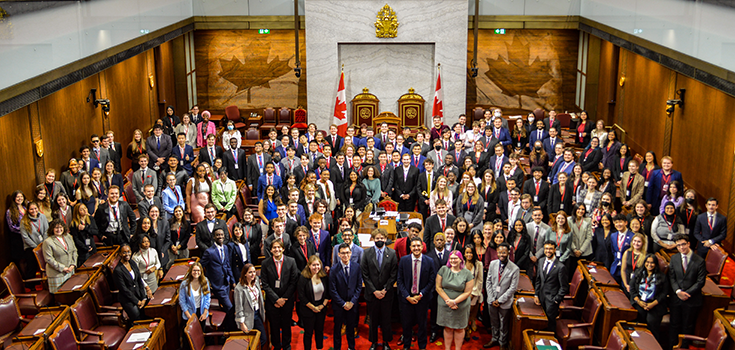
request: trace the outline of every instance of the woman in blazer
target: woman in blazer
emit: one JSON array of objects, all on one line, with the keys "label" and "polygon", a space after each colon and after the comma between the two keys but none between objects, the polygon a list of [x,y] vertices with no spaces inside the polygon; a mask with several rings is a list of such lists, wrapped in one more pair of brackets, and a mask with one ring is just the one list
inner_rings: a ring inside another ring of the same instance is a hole
[{"label": "woman in blazer", "polygon": [[183,133],[186,135],[186,144],[191,146],[193,148],[197,147],[196,140],[197,142],[197,125],[191,122],[189,114],[185,114],[182,118],[182,123],[178,124],[175,128],[176,134]]},{"label": "woman in blazer", "polygon": [[578,204],[570,210],[572,215],[567,218],[571,229],[573,239],[572,242],[572,267],[576,266],[576,262],[583,259],[589,260],[593,257],[592,242],[593,234],[591,224],[591,219],[586,216],[586,209],[584,205]]},{"label": "woman in blazer", "polygon": [[585,204],[588,214],[590,214],[598,207],[603,193],[597,190],[598,186],[598,182],[594,176],[590,176],[587,181],[587,187],[580,190],[577,196],[576,201],[577,204]]},{"label": "woman in blazer", "polygon": [[621,144],[618,154],[614,156],[614,165],[612,169],[614,180],[619,181],[623,173],[628,170],[628,163],[633,159],[628,146],[625,144]]},{"label": "woman in blazer", "polygon": [[211,116],[211,112],[204,110],[202,114],[203,121],[197,125],[197,143],[198,147],[206,147],[206,139],[209,134],[216,135],[216,128],[215,124],[209,120]]},{"label": "woman in blazer", "polygon": [[556,251],[557,257],[566,267],[569,272],[571,268],[572,245],[573,237],[570,226],[567,220],[567,215],[563,210],[556,213],[550,213],[550,218],[549,225],[552,229],[547,232],[546,241],[551,241],[555,242],[557,246]]},{"label": "woman in blazer", "polygon": [[142,278],[139,270],[131,260],[132,252],[128,244],[123,244],[120,249],[120,261],[113,273],[113,277],[119,290],[118,300],[131,321],[135,321],[148,318],[143,314],[143,309],[148,299],[151,299],[153,295],[150,288],[146,285]]},{"label": "woman in blazer", "polygon": [[70,222],[69,229],[77,250],[77,266],[79,266],[97,251],[94,239],[98,234],[98,229],[95,220],[89,215],[87,207],[83,203],[78,203],[74,208],[72,218]]},{"label": "woman in blazer", "polygon": [[231,235],[232,239],[227,244],[230,248],[230,265],[233,276],[240,276],[244,265],[251,262],[250,253],[250,249],[247,238],[245,236],[243,226],[239,223],[235,223],[232,229]]},{"label": "woman in blazer", "polygon": [[[158,257],[158,252],[151,245],[151,240],[148,235],[142,235],[138,237],[139,250],[133,254],[132,260],[138,268],[141,275],[146,284],[150,289],[153,294],[158,289],[158,282],[163,276],[162,265]],[[147,218],[142,219],[147,221]]]},{"label": "woman in blazer", "polygon": [[24,254],[27,265],[25,276],[25,280],[34,277],[39,267],[33,251],[35,247],[43,243],[44,238],[49,226],[46,216],[40,212],[38,204],[31,202],[28,206],[27,212],[20,221],[20,231],[24,247]]},{"label": "woman in blazer", "polygon": [[631,280],[630,287],[630,296],[631,304],[635,307],[638,312],[637,322],[645,322],[648,328],[659,342],[663,340],[659,332],[662,319],[667,310],[665,302],[669,291],[668,280],[667,276],[660,271],[657,257],[653,254],[648,254],[643,263],[643,268],[638,268]]},{"label": "woman in blazer", "polygon": [[183,208],[180,206],[176,206],[173,211],[173,217],[168,221],[170,232],[169,238],[171,245],[168,251],[168,264],[167,269],[170,268],[173,263],[176,259],[184,259],[189,257],[188,242],[191,236],[191,223],[185,217]]},{"label": "woman in blazer", "polygon": [[586,111],[582,111],[580,114],[580,120],[576,126],[577,136],[575,141],[585,147],[589,144],[592,134],[592,130],[596,127],[592,122],[588,120],[588,115]]},{"label": "woman in blazer", "polygon": [[474,151],[469,153],[469,156],[474,164],[477,166],[477,173],[484,173],[486,169],[487,163],[489,159],[487,152],[484,151],[484,146],[481,141],[477,141],[474,145]]},{"label": "woman in blazer", "polygon": [[[651,231],[654,217],[650,215],[647,204],[644,199],[639,199],[638,201],[633,203],[633,211],[629,213],[627,217],[629,222],[635,220],[639,222],[641,227],[641,231],[647,238],[651,238]],[[648,239],[648,245],[647,249],[648,253],[655,253],[654,248],[653,239]]]},{"label": "woman in blazer", "polygon": [[260,263],[259,257],[262,255],[262,244],[263,240],[262,227],[255,219],[252,210],[249,208],[244,208],[242,222],[244,234],[248,242],[250,249],[250,262]]},{"label": "woman in blazer", "polygon": [[303,341],[305,350],[311,350],[312,338],[312,333],[316,342],[316,349],[323,349],[323,334],[325,318],[327,311],[326,307],[330,299],[329,290],[329,278],[323,269],[321,261],[318,256],[313,255],[309,258],[307,266],[302,271],[297,283],[297,289],[300,300],[299,307],[304,327],[304,334]]},{"label": "woman in blazer", "polygon": [[595,172],[599,170],[599,164],[602,159],[602,151],[599,145],[599,141],[595,136],[590,142],[586,149],[580,154],[579,158],[579,162],[582,166],[583,171]]},{"label": "woman in blazer", "polygon": [[254,329],[260,332],[261,347],[267,344],[267,340],[264,326],[265,314],[263,295],[261,291],[261,283],[256,273],[256,269],[252,264],[248,263],[243,268],[240,276],[239,281],[234,290],[235,320],[239,329],[244,332],[247,333]]},{"label": "woman in blazer", "polygon": [[548,176],[549,170],[549,158],[543,148],[543,144],[542,140],[538,140],[532,145],[529,157],[530,168],[532,169],[535,167],[541,167],[543,170],[544,177]]},{"label": "woman in blazer", "polygon": [[518,219],[513,223],[513,227],[509,230],[507,242],[512,248],[511,253],[514,257],[513,261],[521,270],[528,271],[532,265],[530,260],[531,242],[527,231],[526,224],[522,219]]},{"label": "woman in blazer", "polygon": [[170,227],[168,221],[162,218],[159,208],[155,206],[150,206],[148,216],[151,220],[151,230],[150,235],[151,243],[151,247],[157,251],[159,260],[162,267],[168,266],[169,262],[168,251],[172,244],[170,234]]},{"label": "woman in blazer", "polygon": [[101,179],[102,185],[103,190],[106,196],[108,188],[114,185],[119,187],[120,189],[124,189],[124,185],[122,175],[115,170],[115,164],[112,160],[108,160],[105,164],[103,170]]},{"label": "woman in blazer", "polygon": [[461,195],[456,202],[455,212],[457,217],[464,217],[467,221],[469,226],[468,228],[470,231],[474,228],[481,226],[485,215],[484,210],[484,202],[477,190],[474,182],[469,182],[465,187],[465,191]]},{"label": "woman in blazer", "polygon": [[563,211],[569,214],[573,213],[572,206],[573,198],[574,196],[571,184],[566,173],[561,171],[558,175],[558,183],[552,185],[549,194],[547,201],[546,212],[549,213],[555,213],[561,211]]},{"label": "woman in blazer", "polygon": [[644,193],[644,177],[638,173],[638,169],[639,165],[637,160],[631,159],[628,163],[627,170],[621,176],[619,186],[622,205],[626,212],[631,212],[633,209],[633,204],[642,198]]},{"label": "woman in blazer", "polygon": [[308,240],[309,234],[308,229],[304,226],[299,226],[296,231],[295,234],[298,244],[292,244],[291,249],[290,256],[294,258],[298,270],[304,270],[310,257],[316,253],[316,248],[311,240]]},{"label": "woman in blazer", "polygon": [[612,261],[609,255],[611,244],[611,234],[614,229],[613,225],[612,216],[609,214],[604,214],[599,221],[600,225],[593,229],[593,234],[592,249],[594,253],[593,261],[601,262],[609,269]]},{"label": "woman in blazer", "polygon": [[615,197],[617,189],[616,183],[612,170],[608,168],[604,168],[601,175],[599,187],[599,191],[606,193],[610,193],[614,197]]},{"label": "woman in blazer", "polygon": [[58,219],[63,221],[66,226],[70,225],[73,215],[73,206],[69,205],[69,199],[67,195],[63,192],[58,194],[54,201],[53,209],[52,214],[53,219]]},{"label": "woman in blazer", "polygon": [[607,135],[607,140],[603,142],[603,146],[602,150],[603,156],[601,162],[600,169],[604,168],[608,168],[613,169],[615,161],[615,156],[617,155],[621,145],[617,137],[617,133],[615,129],[611,129]]},{"label": "woman in blazer", "polygon": [[198,261],[193,264],[191,264],[185,278],[180,285],[179,290],[179,302],[182,312],[182,318],[186,321],[192,316],[197,317],[203,329],[205,322],[209,315],[208,311],[210,307],[211,297],[209,281],[204,275],[202,266]]},{"label": "woman in blazer", "polygon": [[75,245],[74,240],[68,232],[66,225],[58,219],[51,222],[47,234],[48,238],[43,241],[43,253],[46,264],[45,268],[48,279],[49,291],[52,293],[56,293],[61,285],[73,275],[77,264],[77,249]]}]

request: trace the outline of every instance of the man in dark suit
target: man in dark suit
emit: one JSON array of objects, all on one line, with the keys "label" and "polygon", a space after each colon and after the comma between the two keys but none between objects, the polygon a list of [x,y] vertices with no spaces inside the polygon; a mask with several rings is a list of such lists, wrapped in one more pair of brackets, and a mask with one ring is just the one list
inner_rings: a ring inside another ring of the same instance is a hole
[{"label": "man in dark suit", "polygon": [[92,158],[96,159],[98,164],[101,169],[109,158],[109,152],[101,147],[101,138],[96,134],[91,134],[91,142],[90,153]]},{"label": "man in dark suit", "polygon": [[123,243],[129,243],[131,236],[135,233],[136,227],[136,216],[134,212],[127,202],[123,201],[119,201],[120,191],[119,187],[112,185],[108,190],[108,198],[107,202],[99,206],[94,218],[98,229],[98,236],[106,246],[119,245]]},{"label": "man in dark suit", "polygon": [[79,154],[80,152],[81,157],[79,160],[79,164],[81,171],[86,172],[91,174],[91,170],[96,167],[98,168],[100,167],[99,163],[95,157],[90,157],[90,147],[85,145],[80,147]]},{"label": "man in dark suit", "polygon": [[510,135],[510,133],[507,127],[503,127],[503,122],[505,119],[501,117],[497,118],[493,121],[492,138],[497,140],[498,142],[502,144],[504,148],[511,145],[512,141]]},{"label": "man in dark suit", "polygon": [[223,149],[219,146],[215,145],[216,140],[216,136],[213,134],[209,134],[207,137],[207,146],[200,148],[198,160],[200,165],[205,162],[209,164],[210,166],[214,164],[215,159],[222,158]]},{"label": "man in dark suit", "polygon": [[219,228],[214,230],[214,244],[203,251],[201,263],[205,270],[205,274],[210,284],[210,289],[213,298],[216,298],[225,313],[230,314],[233,306],[229,296],[230,292],[230,287],[236,283],[230,264],[231,253],[229,246],[225,244],[225,229]]},{"label": "man in dark suit", "polygon": [[400,296],[399,303],[403,333],[403,349],[410,349],[411,343],[413,326],[418,325],[418,349],[426,349],[427,341],[427,334],[426,325],[428,308],[432,293],[435,289],[435,279],[437,271],[432,258],[422,254],[423,242],[420,238],[415,237],[410,240],[411,255],[404,256],[399,260],[397,284]]},{"label": "man in dark suit", "polygon": [[673,159],[669,156],[664,156],[661,160],[661,168],[653,171],[648,178],[649,183],[646,192],[645,199],[651,209],[655,211],[656,208],[660,208],[661,200],[668,191],[668,188],[671,183],[675,181],[682,185],[684,184],[682,175],[680,172],[673,169]]},{"label": "man in dark suit", "polygon": [[198,223],[196,227],[196,244],[202,252],[212,246],[213,242],[213,232],[220,228],[227,232],[227,228],[226,223],[222,220],[215,217],[217,211],[215,205],[210,203],[205,206],[205,219]]},{"label": "man in dark suit", "polygon": [[668,276],[671,288],[675,292],[670,297],[670,344],[674,344],[678,339],[679,334],[688,334],[693,335],[699,310],[703,304],[702,289],[706,283],[707,271],[704,259],[690,250],[690,243],[687,236],[683,234],[678,234],[673,238],[679,253],[672,255],[668,271]]},{"label": "man in dark suit", "polygon": [[544,309],[546,313],[548,321],[547,331],[554,331],[556,328],[556,319],[559,313],[559,305],[568,291],[569,287],[568,279],[565,265],[557,259],[556,249],[556,245],[554,241],[546,241],[544,244],[544,255],[546,256],[538,261],[537,270],[537,276],[534,284],[535,292],[534,301],[536,305],[541,305]]},{"label": "man in dark suit", "polygon": [[270,324],[270,340],[275,350],[291,350],[291,323],[294,304],[294,298],[299,272],[293,258],[283,255],[284,245],[280,239],[275,239],[270,246],[271,258],[265,259],[262,263],[261,276],[262,288],[265,294],[265,300],[266,316]]},{"label": "man in dark suit", "polygon": [[[109,135],[101,135],[100,138],[100,144],[103,152],[107,153],[108,157],[107,161],[112,161],[114,165],[117,172],[121,171],[117,170],[120,165],[121,161],[121,154],[116,151],[112,150],[110,146]],[[103,170],[106,162],[100,164]]]},{"label": "man in dark suit", "polygon": [[202,117],[199,112],[199,108],[196,104],[191,108],[190,113],[190,118],[192,123],[197,124],[197,125],[203,121],[203,117]]},{"label": "man in dark suit", "polygon": [[[349,168],[345,163],[345,156],[342,152],[338,152],[335,157],[335,162],[330,171],[330,179],[334,185],[334,189],[336,193],[342,193],[343,184],[345,183],[345,177],[349,172]],[[341,202],[338,195],[337,200],[338,207],[341,203]]]},{"label": "man in dark suit", "polygon": [[555,155],[554,149],[557,143],[564,143],[559,136],[558,138],[558,128],[549,128],[548,131],[549,137],[543,140],[543,147],[545,151],[549,157],[549,159],[553,161],[553,155]]},{"label": "man in dark suit", "polygon": [[170,137],[166,135],[163,135],[163,128],[157,124],[153,128],[153,135],[149,136],[146,141],[146,145],[147,153],[154,169],[159,169],[170,155],[172,151],[172,142]]},{"label": "man in dark suit", "polygon": [[548,182],[542,180],[543,173],[543,169],[540,167],[535,167],[531,170],[533,178],[529,181],[525,181],[523,185],[523,194],[528,194],[532,196],[532,202],[534,207],[540,207],[544,210],[546,209],[548,194],[549,196],[550,186]]},{"label": "man in dark suit", "polygon": [[393,166],[388,163],[388,157],[385,151],[381,151],[378,156],[379,162],[376,166],[380,173],[379,175],[381,182],[381,189],[383,197],[389,197],[393,192],[393,173],[394,169]]},{"label": "man in dark suit", "polygon": [[[390,350],[389,344],[392,340],[391,319],[395,291],[393,286],[397,279],[398,258],[395,251],[385,245],[387,238],[387,232],[383,229],[374,229],[371,235],[375,245],[364,251],[361,267],[365,290],[364,297],[367,303],[367,313],[369,317],[369,340],[372,344],[369,350]],[[378,326],[382,331],[382,347],[378,347]]]},{"label": "man in dark suit", "polygon": [[334,317],[333,348],[336,350],[341,350],[342,337],[341,336],[341,329],[342,325],[346,326],[345,334],[347,339],[348,349],[355,350],[355,329],[357,325],[359,314],[357,305],[362,289],[363,280],[359,263],[355,263],[350,261],[352,253],[349,244],[343,242],[339,247],[339,254],[340,262],[334,265],[329,275],[330,287]]},{"label": "man in dark suit", "polygon": [[[426,255],[432,258],[437,269],[442,266],[446,266],[451,252],[446,248],[445,244],[446,238],[443,232],[439,232],[433,235],[433,247],[428,251]],[[429,343],[434,343],[440,333],[443,329],[443,327],[437,325],[437,292],[433,290],[429,306],[430,314],[430,323],[431,331],[429,339]]]},{"label": "man in dark suit", "polygon": [[257,195],[259,199],[263,199],[265,195],[265,191],[267,187],[271,185],[275,187],[275,194],[279,193],[280,189],[283,185],[282,180],[279,176],[274,174],[275,166],[273,163],[267,163],[265,167],[265,173],[260,176],[257,181]]},{"label": "man in dark suit", "polygon": [[535,125],[533,129],[529,131],[529,146],[531,149],[537,140],[542,142],[549,137],[549,135],[545,128],[545,123],[541,120],[537,120]]},{"label": "man in dark suit", "polygon": [[155,195],[155,188],[149,184],[144,186],[143,192],[144,194],[144,198],[137,202],[137,208],[141,218],[148,217],[148,213],[151,207],[154,206],[158,207],[160,212],[164,213],[163,209],[163,205],[160,197]]},{"label": "man in dark suit", "polygon": [[449,153],[453,155],[454,159],[454,162],[456,166],[461,166],[461,165],[464,160],[464,159],[468,154],[464,149],[464,142],[460,140],[455,140]]},{"label": "man in dark suit", "polygon": [[[290,137],[287,135],[282,135],[281,138],[280,145],[275,148],[275,152],[276,150],[280,155],[282,159],[286,158],[287,156],[287,150],[291,145]],[[294,155],[295,153],[295,147],[294,149]]]},{"label": "man in dark suit", "polygon": [[724,215],[717,213],[718,205],[718,200],[710,196],[706,204],[707,212],[699,215],[696,222],[694,232],[694,236],[699,243],[696,249],[699,256],[705,258],[709,249],[718,249],[714,247],[727,237],[727,219]]},{"label": "man in dark suit", "polygon": [[429,199],[431,192],[436,187],[437,175],[434,169],[434,162],[430,159],[426,159],[424,162],[425,171],[418,176],[418,187],[417,191],[418,203],[418,211],[422,214],[423,218],[429,218]]},{"label": "man in dark suit", "polygon": [[334,124],[333,123],[330,127],[330,135],[326,136],[325,139],[326,140],[328,144],[330,144],[333,149],[341,149],[343,145],[343,137],[339,135],[338,134],[338,127]]},{"label": "man in dark suit", "polygon": [[[419,172],[422,173],[426,170],[425,167],[424,162],[427,158],[422,155],[421,154],[421,147],[420,145],[415,143],[411,148],[411,164],[419,169]],[[433,161],[432,159],[432,164],[436,164]]]},{"label": "man in dark suit", "polygon": [[404,154],[402,157],[402,166],[401,166],[394,170],[394,186],[393,199],[400,204],[398,206],[399,211],[414,211],[415,209],[417,195],[416,194],[416,187],[419,174],[418,168],[412,166],[410,162],[410,155]]},{"label": "man in dark suit", "polygon": [[265,165],[271,162],[271,156],[263,152],[263,144],[259,141],[254,144],[255,153],[248,157],[245,169],[245,175],[249,189],[250,189],[251,193],[256,190],[259,177],[265,173]]},{"label": "man in dark suit", "polygon": [[223,161],[223,165],[227,170],[230,178],[236,181],[239,180],[244,179],[246,175],[247,165],[246,155],[244,150],[237,148],[237,139],[231,137],[230,142],[230,150],[223,153],[222,159]]},{"label": "man in dark suit", "polygon": [[177,136],[177,144],[172,151],[172,155],[178,160],[181,167],[186,171],[189,176],[191,176],[193,172],[193,168],[191,164],[194,160],[193,149],[191,146],[186,144],[186,134],[180,132]]},{"label": "man in dark suit", "polygon": [[554,127],[557,131],[561,130],[561,126],[560,121],[556,118],[556,114],[557,114],[554,110],[550,110],[552,111],[549,111],[549,117],[545,118],[544,120],[545,130],[549,130]]},{"label": "man in dark suit", "polygon": [[445,199],[436,199],[435,206],[437,214],[427,217],[424,229],[424,235],[423,239],[429,250],[434,249],[433,243],[434,235],[440,232],[444,232],[447,227],[451,227],[456,219],[456,217],[448,213],[449,208],[447,207]]},{"label": "man in dark suit", "polygon": [[116,159],[115,168],[117,172],[121,172],[121,161],[123,154],[123,149],[120,143],[114,141],[114,132],[108,129],[107,134],[109,146],[109,151],[114,162]]},{"label": "man in dark suit", "polygon": [[332,254],[331,238],[328,231],[321,229],[322,215],[318,213],[313,213],[308,219],[311,229],[309,233],[309,240],[314,243],[323,266],[331,266],[332,261],[331,252]]},{"label": "man in dark suit", "polygon": [[503,167],[507,162],[509,165],[509,157],[504,154],[504,149],[503,144],[499,143],[495,145],[494,150],[494,155],[490,157],[487,165],[489,169],[493,170],[493,171],[497,180],[503,173]]},{"label": "man in dark suit", "polygon": [[293,171],[296,181],[297,187],[305,177],[309,170],[314,170],[309,166],[308,159],[308,155],[303,154],[299,157],[294,157],[299,159],[298,165],[296,165]]},{"label": "man in dark suit", "polygon": [[498,208],[503,219],[506,220],[510,214],[508,205],[510,202],[514,202],[519,198],[512,198],[513,196],[512,190],[517,189],[515,179],[509,178],[502,187],[499,180],[499,187],[500,191],[499,197]]}]

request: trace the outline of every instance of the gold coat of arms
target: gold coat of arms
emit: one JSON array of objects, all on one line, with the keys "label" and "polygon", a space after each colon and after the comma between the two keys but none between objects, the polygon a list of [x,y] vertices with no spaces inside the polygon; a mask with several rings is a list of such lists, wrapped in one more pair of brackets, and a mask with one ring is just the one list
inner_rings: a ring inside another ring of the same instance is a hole
[{"label": "gold coat of arms", "polygon": [[387,3],[377,14],[377,21],[374,23],[376,28],[376,37],[381,38],[395,38],[397,35],[397,27],[399,26],[399,22],[397,22],[395,12]]}]

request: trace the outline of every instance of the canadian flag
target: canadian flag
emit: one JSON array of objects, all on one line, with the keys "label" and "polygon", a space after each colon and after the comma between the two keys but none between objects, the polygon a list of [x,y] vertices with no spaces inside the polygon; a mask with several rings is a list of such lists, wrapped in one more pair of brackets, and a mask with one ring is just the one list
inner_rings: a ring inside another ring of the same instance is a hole
[{"label": "canadian flag", "polygon": [[436,84],[436,88],[434,96],[432,112],[432,117],[438,116],[443,118],[443,94],[441,84],[441,78],[439,71]]},{"label": "canadian flag", "polygon": [[337,92],[335,106],[334,111],[335,125],[337,125],[338,135],[343,136],[343,138],[346,134],[347,126],[347,119],[346,114],[347,110],[346,103],[344,77],[344,72],[342,71],[340,76],[339,87]]}]

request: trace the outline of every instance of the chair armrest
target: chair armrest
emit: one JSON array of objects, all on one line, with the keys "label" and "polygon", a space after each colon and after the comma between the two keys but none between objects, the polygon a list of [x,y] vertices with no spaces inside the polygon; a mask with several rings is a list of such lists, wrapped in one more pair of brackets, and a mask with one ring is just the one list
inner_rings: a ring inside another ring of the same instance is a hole
[{"label": "chair armrest", "polygon": [[23,317],[21,317],[19,318],[20,322],[27,324],[31,322],[33,320]]},{"label": "chair armrest", "polygon": [[575,324],[571,324],[567,325],[569,329],[574,328],[579,328],[590,327],[594,325],[591,323],[577,323]]},{"label": "chair armrest", "polygon": [[584,345],[577,348],[580,350],[606,350],[606,348],[605,347],[588,345]]},{"label": "chair armrest", "polygon": [[105,310],[122,311],[123,309],[122,307],[106,306],[100,306],[100,309]]},{"label": "chair armrest", "polygon": [[103,340],[103,332],[97,332],[90,330],[80,329],[79,331],[80,333],[84,333],[90,335],[98,336],[101,339],[99,340]]},{"label": "chair armrest", "polygon": [[13,337],[13,342],[17,342],[28,341],[36,340],[38,339],[38,335],[22,336],[18,335],[18,336]]},{"label": "chair armrest", "polygon": [[692,335],[683,334],[679,334],[679,342],[677,346],[677,348],[681,348],[684,340],[698,341],[702,342],[706,342],[707,340],[708,339]]},{"label": "chair armrest", "polygon": [[584,307],[571,305],[567,306],[566,305],[562,306],[560,305],[560,309],[563,309],[569,311],[582,311]]},{"label": "chair armrest", "polygon": [[37,294],[31,293],[21,293],[19,294],[12,294],[16,297],[30,298],[34,298],[34,300],[37,296]]},{"label": "chair armrest", "polygon": [[39,282],[43,282],[47,280],[47,278],[45,277],[42,277],[38,278],[32,278],[24,280],[23,281],[24,283]]},{"label": "chair armrest", "polygon": [[227,337],[231,336],[235,336],[246,335],[251,334],[253,330],[251,330],[251,331],[247,333],[240,331],[225,332],[225,336]]},{"label": "chair armrest", "polygon": [[78,341],[77,344],[83,346],[95,346],[99,347],[100,350],[104,350],[108,348],[107,347],[103,340],[93,341],[89,340],[87,341]]},{"label": "chair armrest", "polygon": [[122,315],[118,312],[104,312],[102,313],[97,313],[97,316],[100,317],[112,316],[113,317]]},{"label": "chair armrest", "polygon": [[227,332],[208,332],[203,334],[205,337],[224,336],[225,336]]},{"label": "chair armrest", "polygon": [[563,298],[565,300],[572,300],[575,298],[570,295],[564,295]]}]

